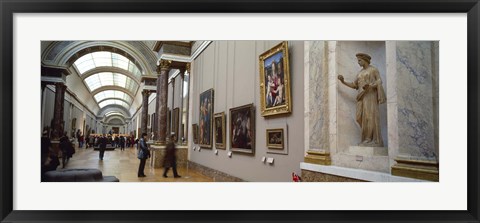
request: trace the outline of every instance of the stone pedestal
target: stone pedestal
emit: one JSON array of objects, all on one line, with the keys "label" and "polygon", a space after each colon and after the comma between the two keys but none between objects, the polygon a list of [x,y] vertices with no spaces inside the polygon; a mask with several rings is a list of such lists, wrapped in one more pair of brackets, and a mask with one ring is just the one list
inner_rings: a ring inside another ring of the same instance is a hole
[{"label": "stone pedestal", "polygon": [[394,160],[397,162],[392,168],[391,171],[392,175],[399,176],[408,177],[417,179],[433,181],[438,182],[439,180],[439,163],[434,161],[418,160],[411,160],[398,158]]},{"label": "stone pedestal", "polygon": [[306,153],[309,154],[305,157],[304,161],[308,163],[324,165],[331,165],[331,162],[330,153],[326,152],[311,150],[310,150]]},{"label": "stone pedestal", "polygon": [[374,147],[354,146],[350,146],[348,149],[347,153],[352,155],[365,156],[388,156],[388,151],[386,147]]},{"label": "stone pedestal", "polygon": [[[155,168],[163,168],[163,159],[165,155],[166,149],[166,145],[163,145],[155,143],[150,146],[151,152],[150,166],[154,167]],[[188,147],[186,146],[176,146],[177,152],[176,150],[177,162],[177,167],[181,168],[179,167],[185,168],[187,164],[188,160]]]}]

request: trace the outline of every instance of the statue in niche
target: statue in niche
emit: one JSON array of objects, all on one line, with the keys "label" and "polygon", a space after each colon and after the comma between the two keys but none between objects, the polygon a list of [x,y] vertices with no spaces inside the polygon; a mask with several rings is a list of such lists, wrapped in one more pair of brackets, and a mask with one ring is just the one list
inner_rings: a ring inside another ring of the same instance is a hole
[{"label": "statue in niche", "polygon": [[358,64],[362,67],[355,80],[350,83],[345,81],[343,75],[338,75],[338,79],[345,85],[351,88],[358,90],[358,94],[356,98],[356,120],[361,128],[361,142],[359,146],[379,147],[383,147],[383,142],[381,134],[379,111],[379,105],[385,102],[386,98],[379,72],[377,68],[370,65],[371,58],[368,54],[361,53],[356,54]]}]

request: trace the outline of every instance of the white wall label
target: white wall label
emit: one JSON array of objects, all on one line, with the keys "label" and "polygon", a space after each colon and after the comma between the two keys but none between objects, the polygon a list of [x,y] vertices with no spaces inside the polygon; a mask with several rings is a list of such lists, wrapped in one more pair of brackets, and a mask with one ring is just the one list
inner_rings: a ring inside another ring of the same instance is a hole
[{"label": "white wall label", "polygon": [[274,160],[275,159],[270,157],[268,158],[267,159],[267,163],[272,164],[273,164]]}]

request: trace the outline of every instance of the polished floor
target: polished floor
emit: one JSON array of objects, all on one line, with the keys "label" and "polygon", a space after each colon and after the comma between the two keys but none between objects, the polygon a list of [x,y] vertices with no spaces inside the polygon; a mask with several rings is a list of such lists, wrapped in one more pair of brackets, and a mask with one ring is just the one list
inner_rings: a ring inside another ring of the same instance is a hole
[{"label": "polished floor", "polygon": [[[213,179],[199,173],[186,168],[178,168],[178,173],[183,177],[179,178],[174,178],[171,168],[168,173],[168,178],[162,177],[164,168],[152,168],[149,163],[150,159],[148,159],[144,170],[146,177],[138,178],[137,173],[140,161],[136,156],[136,148],[127,148],[123,151],[118,148],[114,150],[109,150],[105,151],[104,159],[100,160],[98,151],[93,150],[93,148],[76,148],[76,152],[66,165],[64,169],[85,168],[93,168],[101,170],[104,176],[115,176],[122,182],[212,182]],[[57,168],[62,170],[62,164]]]}]

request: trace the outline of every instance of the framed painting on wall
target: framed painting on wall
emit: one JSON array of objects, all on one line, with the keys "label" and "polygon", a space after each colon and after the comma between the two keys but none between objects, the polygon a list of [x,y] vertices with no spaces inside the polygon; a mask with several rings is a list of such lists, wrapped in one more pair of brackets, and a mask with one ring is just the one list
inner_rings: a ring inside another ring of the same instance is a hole
[{"label": "framed painting on wall", "polygon": [[226,131],[226,124],[225,113],[223,112],[219,112],[221,113],[216,113],[214,116],[214,129],[215,143],[215,147],[218,149],[225,149],[225,145],[226,137],[225,133]]},{"label": "framed painting on wall", "polygon": [[253,104],[246,105],[230,109],[230,140],[231,150],[234,152],[248,153],[253,155],[255,150],[255,113]]},{"label": "framed painting on wall", "polygon": [[283,149],[284,147],[284,130],[280,128],[281,129],[267,129],[266,132],[266,142],[267,148],[272,149]]},{"label": "framed painting on wall", "polygon": [[192,124],[192,130],[193,142],[194,144],[198,144],[198,124]]},{"label": "framed painting on wall", "polygon": [[292,106],[291,97],[291,92],[289,67],[288,46],[288,41],[284,41],[259,56],[260,82],[260,93],[261,115],[264,116],[268,116],[282,114],[287,114],[291,113]]},{"label": "framed painting on wall", "polygon": [[265,132],[265,136],[266,142],[265,142],[267,149],[267,153],[288,155],[288,128],[287,124],[283,123],[284,124],[276,124],[270,125],[266,128]]},{"label": "framed painting on wall", "polygon": [[200,98],[199,102],[200,106],[199,125],[199,143],[198,143],[201,147],[208,148],[212,148],[212,134],[213,118],[212,120],[213,112],[214,89],[209,89],[200,94]]}]

